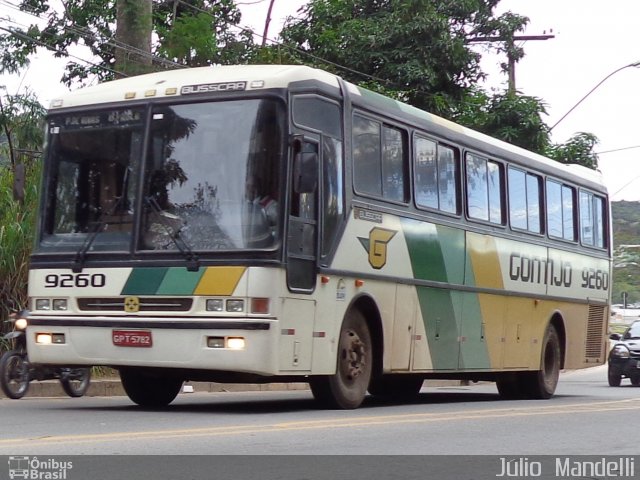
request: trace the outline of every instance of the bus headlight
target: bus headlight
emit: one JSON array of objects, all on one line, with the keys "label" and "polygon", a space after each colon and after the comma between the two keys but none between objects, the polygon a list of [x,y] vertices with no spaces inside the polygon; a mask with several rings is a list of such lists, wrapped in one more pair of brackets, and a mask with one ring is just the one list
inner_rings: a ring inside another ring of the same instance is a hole
[{"label": "bus headlight", "polygon": [[54,299],[52,303],[53,309],[55,311],[65,311],[68,309],[67,306],[68,305],[66,299]]},{"label": "bus headlight", "polygon": [[206,310],[209,311],[218,312],[222,312],[224,309],[224,303],[222,299],[207,299],[206,302]]},{"label": "bus headlight", "polygon": [[243,312],[244,310],[244,300],[240,299],[231,299],[226,301],[226,311],[229,312]]},{"label": "bus headlight", "polygon": [[47,311],[51,309],[51,304],[50,299],[36,299],[35,302],[35,309],[38,310],[45,310]]}]

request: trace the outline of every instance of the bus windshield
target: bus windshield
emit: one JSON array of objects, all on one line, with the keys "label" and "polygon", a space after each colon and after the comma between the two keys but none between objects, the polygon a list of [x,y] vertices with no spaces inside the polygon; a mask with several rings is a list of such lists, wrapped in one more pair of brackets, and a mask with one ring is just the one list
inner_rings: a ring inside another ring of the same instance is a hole
[{"label": "bus windshield", "polygon": [[281,166],[285,145],[283,108],[274,100],[249,99],[229,101],[151,106],[150,113],[144,108],[123,108],[50,117],[48,163],[43,228],[38,250],[43,251],[128,251],[134,248],[141,251],[176,250],[208,251],[238,249],[272,248],[278,242],[280,218]]}]

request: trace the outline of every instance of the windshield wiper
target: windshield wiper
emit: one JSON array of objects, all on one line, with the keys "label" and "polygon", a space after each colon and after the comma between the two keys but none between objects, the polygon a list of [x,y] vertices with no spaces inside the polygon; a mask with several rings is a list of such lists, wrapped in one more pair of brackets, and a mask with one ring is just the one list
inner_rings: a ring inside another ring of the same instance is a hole
[{"label": "windshield wiper", "polygon": [[[104,218],[104,211],[101,209],[95,222],[95,226],[93,230],[85,239],[79,250],[77,251],[72,270],[73,273],[81,273],[84,267],[86,255],[96,238],[98,234],[105,230],[109,223]],[[130,168],[127,168],[123,176],[123,186],[122,195],[119,197],[115,197],[116,200],[107,213],[108,217],[112,216],[116,211],[124,199],[129,175]]]},{"label": "windshield wiper", "polygon": [[87,236],[77,253],[72,268],[72,273],[81,273],[83,269],[87,253],[97,236],[102,231],[108,226],[108,222],[102,219],[103,216],[101,212],[95,223],[95,226],[91,234]]},{"label": "windshield wiper", "polygon": [[200,267],[198,258],[184,238],[180,235],[181,229],[174,229],[163,215],[164,211],[160,206],[155,198],[148,196],[145,197],[145,202],[157,215],[167,235],[187,261],[186,265],[187,271],[197,272]]}]

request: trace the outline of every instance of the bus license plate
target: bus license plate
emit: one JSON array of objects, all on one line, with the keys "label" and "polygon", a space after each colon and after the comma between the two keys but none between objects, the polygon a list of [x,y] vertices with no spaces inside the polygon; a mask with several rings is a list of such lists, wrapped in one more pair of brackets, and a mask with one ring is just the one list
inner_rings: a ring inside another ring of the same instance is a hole
[{"label": "bus license plate", "polygon": [[152,335],[151,331],[143,330],[112,330],[112,336],[113,344],[117,346],[128,347],[152,347]]}]

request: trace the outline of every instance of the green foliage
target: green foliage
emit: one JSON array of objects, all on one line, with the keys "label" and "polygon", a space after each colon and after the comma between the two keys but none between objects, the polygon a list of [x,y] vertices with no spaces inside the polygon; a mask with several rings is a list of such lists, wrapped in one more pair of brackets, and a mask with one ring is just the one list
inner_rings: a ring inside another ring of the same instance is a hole
[{"label": "green foliage", "polygon": [[176,3],[172,0],[165,0],[154,5],[155,19],[155,31],[159,39],[154,53],[160,57],[191,67],[221,64],[239,64],[246,63],[257,53],[251,33],[247,30],[232,31],[232,27],[239,24],[241,15],[233,0],[222,0],[214,1],[194,0]]},{"label": "green foliage", "polygon": [[550,145],[546,152],[547,156],[561,163],[568,163],[579,164],[592,169],[597,169],[598,165],[598,157],[594,150],[599,142],[598,138],[593,134],[584,132],[579,132],[574,135],[565,144],[560,144]]},{"label": "green foliage", "polygon": [[[29,63],[29,56],[33,55],[37,46],[42,45],[54,51],[56,56],[69,58],[62,80],[65,84],[84,83],[97,77],[101,81],[113,79],[117,73],[114,69],[116,50],[119,46],[116,39],[116,0],[65,0],[63,9],[59,9],[59,3],[51,0],[21,0],[20,8],[46,19],[46,25],[42,27],[32,25],[27,31],[0,34],[0,72],[16,72]],[[240,13],[233,0],[153,0],[153,38],[158,40],[152,43],[153,69],[176,68],[176,64],[188,66],[219,64],[246,63],[255,53],[255,47],[250,32],[241,29],[237,34],[231,29],[240,22]],[[94,64],[79,62],[73,57],[68,56],[70,48],[78,45],[88,48],[90,55],[83,54],[82,57],[95,57]]]},{"label": "green foliage", "polygon": [[460,123],[504,141],[537,153],[545,154],[549,144],[549,135],[547,127],[540,116],[546,113],[545,106],[541,99],[520,94],[502,93],[489,96],[483,91],[475,91],[467,100],[462,108],[454,118]]},{"label": "green foliage", "polygon": [[[334,71],[354,83],[366,81],[376,83],[396,98],[402,98],[412,105],[449,118],[452,111],[466,96],[466,91],[484,77],[479,65],[480,54],[470,49],[469,38],[496,34],[500,29],[517,28],[515,17],[509,17],[510,25],[503,25],[503,19],[493,16],[493,9],[499,0],[442,1],[438,0],[312,0],[302,9],[302,19],[291,19],[281,34],[286,44],[304,53],[299,54],[300,61]],[[348,70],[333,66],[322,60],[349,67]]]},{"label": "green foliage", "polygon": [[[0,97],[0,129],[3,133],[4,141],[0,146],[0,156],[10,160],[0,163],[0,323],[0,331],[6,327],[4,321],[10,312],[26,307],[27,294],[26,289],[28,274],[28,261],[32,245],[35,225],[35,216],[38,204],[38,189],[40,173],[39,150],[43,141],[42,121],[44,109],[30,92],[22,95]],[[15,200],[13,196],[14,168],[19,163],[25,165],[26,171],[25,199],[22,203]]]},{"label": "green foliage", "polygon": [[[26,307],[27,293],[28,263],[33,241],[39,195],[37,186],[40,173],[40,162],[31,161],[27,167],[27,184],[24,203],[22,204],[14,200],[12,194],[13,173],[10,167],[0,167],[0,317],[0,321],[6,320],[9,313]],[[6,329],[4,322],[0,329]]]},{"label": "green foliage", "polygon": [[612,299],[613,303],[622,303],[622,292],[628,292],[628,303],[640,303],[640,202],[632,202],[622,201],[620,202],[612,202],[612,226],[614,242],[614,257],[613,280]]},{"label": "green foliage", "polygon": [[14,95],[6,95],[5,87],[0,86],[0,132],[2,133],[0,143],[0,165],[4,164],[1,159],[6,159],[4,163],[14,165],[35,154],[37,155],[43,139],[42,127],[39,120],[44,117],[45,110],[32,92],[28,91],[22,94]]}]

